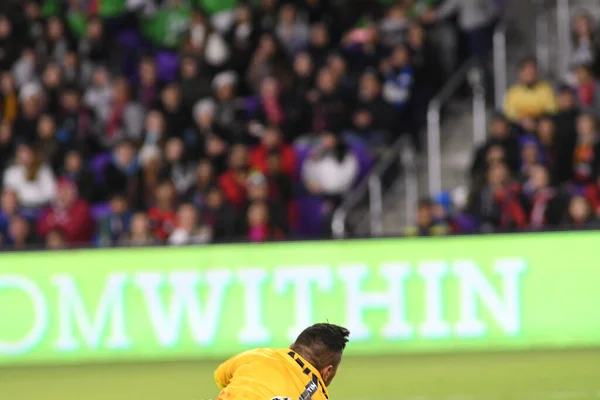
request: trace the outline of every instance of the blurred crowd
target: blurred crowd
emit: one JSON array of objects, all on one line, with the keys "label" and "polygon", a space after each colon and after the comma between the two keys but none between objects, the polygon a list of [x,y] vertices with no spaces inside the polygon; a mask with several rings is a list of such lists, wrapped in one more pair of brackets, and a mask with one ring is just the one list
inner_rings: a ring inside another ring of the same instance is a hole
[{"label": "blurred crowd", "polygon": [[418,131],[424,119],[428,101],[459,62],[458,42],[468,56],[486,53],[497,14],[497,0],[428,0],[263,0],[248,2],[233,0],[1,0],[0,11],[0,245],[5,248],[173,244],[198,244],[216,241],[260,241],[328,235],[329,218],[346,193],[366,174],[381,150],[406,133],[419,148]]},{"label": "blurred crowd", "polygon": [[572,37],[574,50],[571,59],[571,71],[556,88],[544,80],[534,59],[524,60],[520,65],[519,82],[511,86],[507,93],[503,112],[495,115],[490,122],[487,142],[476,151],[470,172],[471,193],[463,198],[460,208],[448,193],[420,203],[417,225],[409,228],[407,232],[414,235],[440,235],[452,233],[493,232],[519,231],[600,229],[600,138],[599,134],[600,102],[600,35],[591,15],[584,13],[574,19]]}]

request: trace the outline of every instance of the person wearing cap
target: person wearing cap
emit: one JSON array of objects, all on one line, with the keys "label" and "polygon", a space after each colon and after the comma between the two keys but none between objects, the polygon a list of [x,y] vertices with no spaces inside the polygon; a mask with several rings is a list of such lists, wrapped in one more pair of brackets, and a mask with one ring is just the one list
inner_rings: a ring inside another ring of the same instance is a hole
[{"label": "person wearing cap", "polygon": [[82,245],[90,242],[94,229],[94,224],[89,205],[79,197],[76,185],[70,181],[65,179],[61,179],[58,184],[57,196],[53,205],[44,211],[38,222],[37,231],[40,237],[45,238],[51,231],[58,230],[63,234],[67,242],[71,245]]},{"label": "person wearing cap", "polygon": [[237,74],[232,71],[226,71],[217,74],[213,80],[212,84],[217,103],[216,108],[215,120],[217,124],[231,131],[237,136],[241,135],[242,128],[242,124],[238,122],[244,119],[241,113],[241,101],[236,96],[236,87],[238,79]]}]

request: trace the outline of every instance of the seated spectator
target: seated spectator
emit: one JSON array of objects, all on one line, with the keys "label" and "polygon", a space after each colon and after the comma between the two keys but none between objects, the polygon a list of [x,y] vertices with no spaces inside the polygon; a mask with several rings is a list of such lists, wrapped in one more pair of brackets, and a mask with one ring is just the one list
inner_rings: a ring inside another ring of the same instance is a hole
[{"label": "seated spectator", "polygon": [[333,201],[336,206],[341,202],[343,196],[352,186],[355,183],[359,173],[359,166],[357,158],[346,143],[335,135],[331,133],[325,133],[321,139],[321,143],[317,148],[313,150],[308,160],[305,161],[302,167],[301,175],[304,184],[312,194],[326,197]]},{"label": "seated spectator", "polygon": [[471,177],[474,182],[477,182],[484,178],[490,161],[496,157],[489,158],[491,148],[500,148],[502,153],[502,160],[512,171],[516,172],[519,167],[519,160],[520,156],[518,139],[512,132],[509,124],[505,117],[501,114],[496,114],[492,119],[489,125],[489,137],[485,144],[477,149],[475,155],[471,169]]},{"label": "seated spectator", "polygon": [[293,69],[295,80],[294,90],[297,95],[304,99],[306,98],[306,94],[314,87],[314,77],[315,67],[312,59],[309,53],[305,51],[296,54],[293,63]]},{"label": "seated spectator", "polygon": [[184,197],[186,201],[194,205],[196,208],[201,209],[205,203],[205,199],[208,190],[215,182],[214,169],[211,163],[206,159],[200,160],[200,162],[196,170],[194,183],[188,192]]},{"label": "seated spectator", "polygon": [[153,233],[156,239],[162,242],[167,239],[174,229],[176,222],[176,217],[175,204],[176,194],[174,186],[171,181],[164,181],[157,186],[155,190],[155,204],[148,210],[148,214]]},{"label": "seated spectator", "polygon": [[152,206],[155,202],[155,195],[156,189],[161,181],[162,155],[159,147],[155,146],[146,146],[142,148],[138,157],[141,170],[137,176],[137,180],[133,178],[131,187],[137,191],[131,193],[127,193],[129,199],[129,203],[136,209],[141,210],[145,210]]},{"label": "seated spectator", "polygon": [[324,67],[319,72],[317,76],[316,89],[308,95],[312,108],[312,132],[320,132],[328,130],[337,131],[345,128],[347,115],[347,106],[336,84],[334,76],[328,67]]},{"label": "seated spectator", "polygon": [[530,179],[531,169],[538,164],[544,163],[541,147],[536,137],[530,136],[522,136],[520,140],[521,162],[520,173],[517,180],[521,183],[523,183]]},{"label": "seated spectator", "polygon": [[169,136],[169,135],[165,130],[166,127],[164,118],[160,111],[156,110],[151,110],[146,115],[144,125],[144,130],[142,134],[143,146],[150,146],[155,145],[161,148],[163,148]]},{"label": "seated spectator", "polygon": [[349,73],[354,74],[368,68],[377,68],[382,60],[388,53],[389,49],[380,42],[379,33],[375,25],[370,24],[364,27],[358,27],[347,32],[342,39],[342,51],[349,63],[352,67]]},{"label": "seated spectator", "polygon": [[238,78],[234,71],[225,71],[215,76],[213,80],[213,86],[217,103],[215,115],[215,120],[216,124],[222,127],[230,132],[235,141],[242,141],[245,130],[244,124],[242,122],[245,118],[243,106],[243,100],[237,97],[237,84]]},{"label": "seated spectator", "polygon": [[249,157],[249,165],[265,174],[268,169],[268,155],[275,152],[279,154],[281,171],[289,177],[293,178],[297,168],[296,155],[294,149],[290,145],[285,142],[279,129],[273,126],[265,129],[261,137],[261,143],[257,146],[250,150]]},{"label": "seated spectator", "polygon": [[512,180],[508,167],[502,163],[497,163],[490,166],[487,173],[487,179],[485,184],[482,189],[473,193],[470,200],[469,211],[479,221],[483,232],[507,231],[526,228],[527,224],[527,216],[521,202],[519,185]]},{"label": "seated spectator", "polygon": [[61,108],[57,118],[57,133],[56,137],[61,146],[70,148],[77,147],[82,148],[85,144],[85,139],[95,124],[88,110],[82,105],[79,90],[75,87],[68,87],[62,89],[60,100]]},{"label": "seated spectator", "polygon": [[600,116],[600,83],[594,76],[591,67],[587,65],[578,65],[575,70],[576,81],[575,88],[577,93],[579,108],[583,111],[592,114],[597,118]]},{"label": "seated spectator", "polygon": [[139,80],[136,89],[135,100],[147,109],[155,107],[158,103],[159,96],[161,89],[161,87],[157,73],[155,60],[150,57],[145,57],[139,64]]},{"label": "seated spectator", "polygon": [[135,204],[141,185],[139,174],[139,163],[136,157],[136,148],[132,142],[125,140],[116,145],[111,162],[106,166],[103,172],[104,176],[104,184],[109,196],[115,193],[125,193],[132,204]]},{"label": "seated spectator", "polygon": [[305,48],[308,42],[309,36],[309,28],[301,19],[297,17],[296,8],[295,4],[291,3],[285,3],[280,7],[278,23],[275,28],[275,33],[277,38],[287,53],[291,55],[295,54],[296,52]]},{"label": "seated spectator", "polygon": [[317,69],[320,69],[325,63],[332,46],[330,35],[326,25],[321,21],[311,26],[309,44],[307,49]]},{"label": "seated spectator", "polygon": [[[200,99],[209,97],[212,94],[210,76],[200,71],[197,60],[193,57],[188,56],[184,56],[181,62],[180,75],[181,73],[180,83],[182,102],[183,107],[187,109],[191,109],[196,101]],[[248,64],[246,63],[244,67]]]},{"label": "seated spectator", "polygon": [[259,172],[253,172],[248,179],[248,200],[244,214],[247,214],[249,208],[256,202],[262,202],[267,206],[269,215],[270,224],[280,232],[288,232],[287,217],[287,211],[285,206],[281,199],[270,197],[269,182],[263,174]]},{"label": "seated spectator", "polygon": [[28,143],[34,142],[37,130],[37,121],[43,111],[43,107],[42,88],[35,82],[28,82],[21,87],[19,95],[20,105],[20,112],[18,117],[14,123],[13,128],[15,136]]},{"label": "seated spectator", "polygon": [[576,16],[573,26],[573,36],[572,34],[573,43],[572,47],[573,51],[571,57],[571,65],[588,65],[592,66],[595,74],[600,76],[600,59],[598,56],[598,44],[597,39],[595,36],[595,29],[593,17],[587,13],[582,13]]},{"label": "seated spectator", "polygon": [[83,98],[83,104],[90,110],[96,121],[103,127],[108,124],[113,100],[114,92],[109,73],[105,67],[98,67],[93,72],[91,85],[85,92]]},{"label": "seated spectator", "polygon": [[410,20],[406,4],[402,3],[393,4],[387,11],[385,15],[380,22],[381,39],[383,44],[389,48],[392,48],[398,45],[405,43]]},{"label": "seated spectator", "polygon": [[56,136],[56,125],[53,117],[47,114],[42,114],[39,119],[37,127],[36,146],[39,150],[40,156],[43,162],[51,167],[54,173],[60,171],[61,166],[64,155],[65,147],[62,147]]},{"label": "seated spectator", "polygon": [[179,208],[177,214],[177,226],[170,235],[168,240],[168,244],[175,245],[204,244],[209,242],[211,239],[212,233],[210,228],[206,226],[200,226],[198,223],[198,217],[196,209],[192,204],[182,204]]},{"label": "seated spectator", "polygon": [[564,205],[560,195],[556,189],[551,186],[551,178],[547,167],[541,164],[536,164],[530,168],[529,178],[524,184],[523,191],[528,203],[529,223],[531,229],[536,230],[545,229],[549,227],[556,227],[560,223],[563,216]]},{"label": "seated spectator", "polygon": [[237,219],[238,214],[235,209],[226,202],[223,192],[219,186],[215,185],[208,188],[206,192],[205,200],[200,212],[200,224],[210,226],[214,241],[219,241],[230,240],[242,237],[244,233],[239,231],[239,225]]},{"label": "seated spectator", "polygon": [[389,134],[392,128],[394,111],[389,105],[381,96],[381,84],[375,71],[367,71],[361,77],[356,101],[354,105],[351,120],[349,131],[343,136],[346,138],[360,141],[371,147],[380,147],[389,142]]},{"label": "seated spectator", "polygon": [[174,184],[178,195],[182,195],[188,192],[196,179],[196,163],[191,160],[185,153],[184,142],[178,138],[172,138],[167,141],[165,151],[165,164],[163,168],[162,175],[171,180]]},{"label": "seated spectator", "polygon": [[579,195],[575,195],[570,200],[568,208],[568,213],[563,224],[563,228],[571,230],[598,229],[600,226],[598,219],[594,215],[592,211],[591,206],[586,197]]},{"label": "seated spectator", "polygon": [[97,222],[97,241],[98,245],[103,247],[115,245],[122,239],[123,239],[129,230],[132,217],[132,213],[128,205],[127,198],[122,194],[114,194],[109,201],[110,206],[110,210],[108,214],[101,217]]},{"label": "seated spectator", "polygon": [[76,184],[78,191],[80,197],[89,203],[94,203],[101,199],[102,195],[98,194],[97,184],[93,175],[84,165],[82,155],[75,150],[68,152],[64,158],[64,165],[62,169],[61,179],[66,179]]},{"label": "seated spectator", "polygon": [[84,245],[90,243],[94,230],[94,222],[91,215],[90,207],[84,200],[79,198],[75,184],[66,180],[61,180],[58,185],[57,195],[54,203],[42,213],[37,226],[37,231],[40,237],[45,239],[49,232],[56,230],[60,231],[64,235],[67,242],[71,245]]},{"label": "seated spectator", "polygon": [[[592,208],[594,214],[600,219],[600,174],[598,174],[595,181],[587,186],[584,191],[586,197]],[[1,218],[2,213],[0,217]]]},{"label": "seated spectator", "polygon": [[16,215],[10,219],[8,229],[7,235],[5,239],[5,245],[7,245],[13,249],[18,250],[26,250],[37,243],[37,239],[31,229],[29,222],[24,217]]},{"label": "seated spectator", "polygon": [[13,217],[18,215],[19,207],[17,195],[14,190],[3,190],[0,195],[0,236],[7,237],[10,221]]},{"label": "seated spectator", "polygon": [[269,197],[275,199],[282,201],[286,206],[290,206],[293,196],[293,182],[291,178],[282,171],[282,161],[280,152],[276,151],[271,151],[267,157],[267,165],[266,174],[269,187]]},{"label": "seated spectator", "polygon": [[54,175],[49,166],[42,163],[41,159],[28,145],[22,144],[17,148],[15,164],[5,170],[3,180],[4,188],[15,190],[22,207],[33,209],[38,209],[50,203],[54,199],[56,192],[56,184]]},{"label": "seated spectator", "polygon": [[449,226],[444,222],[435,223],[433,213],[434,207],[434,203],[428,199],[426,200],[420,200],[417,212],[417,221],[415,226],[410,226],[406,228],[404,234],[407,236],[432,236],[447,235],[449,232]]},{"label": "seated spectator", "polygon": [[126,78],[121,77],[116,79],[114,83],[114,93],[107,121],[103,130],[99,135],[99,142],[104,148],[109,149],[122,140],[127,139],[135,141],[140,140],[144,124],[145,113],[141,104],[131,99],[129,85]]},{"label": "seated spectator", "polygon": [[289,66],[284,52],[280,47],[275,38],[269,34],[264,34],[260,37],[258,45],[247,68],[246,78],[246,82],[248,86],[252,91],[257,92],[263,79],[269,76],[277,78],[287,75],[289,72]]},{"label": "seated spectator", "polygon": [[568,86],[560,86],[558,93],[558,113],[553,117],[556,125],[556,138],[555,136],[556,147],[561,150],[558,154],[556,176],[557,182],[563,183],[571,179],[572,175],[573,156],[577,138],[576,129],[576,121],[579,114],[576,104],[576,97],[573,89]]},{"label": "seated spectator", "polygon": [[237,209],[241,209],[244,205],[247,199],[246,186],[246,182],[249,168],[248,163],[248,155],[246,147],[240,144],[237,144],[232,147],[229,158],[229,167],[218,179],[218,183],[222,190],[226,200]]},{"label": "seated spectator", "polygon": [[53,230],[48,233],[45,243],[46,249],[53,250],[58,250],[67,248],[68,246],[64,236],[61,232],[57,230]]},{"label": "seated spectator", "polygon": [[573,182],[577,185],[585,186],[593,181],[597,171],[600,171],[600,142],[598,136],[595,118],[589,114],[581,114],[577,120],[577,140],[573,157]]},{"label": "seated spectator", "polygon": [[283,239],[284,237],[282,232],[272,225],[270,218],[268,207],[265,202],[255,202],[250,205],[247,212],[247,223],[248,227],[247,232],[247,240],[251,242],[264,242],[266,241]]},{"label": "seated spectator", "polygon": [[555,183],[556,181],[558,167],[559,155],[562,150],[557,147],[556,138],[556,126],[553,118],[546,116],[538,120],[537,129],[537,138],[540,145],[541,157],[548,168],[553,182]]},{"label": "seated spectator", "polygon": [[557,106],[554,92],[550,84],[545,81],[539,80],[537,62],[532,59],[528,59],[521,63],[519,71],[519,83],[512,85],[507,92],[505,102],[505,113],[509,120],[513,122],[520,123],[527,118],[537,118],[545,114],[554,114],[557,110]]},{"label": "seated spectator", "polygon": [[4,120],[12,124],[17,118],[19,111],[19,103],[17,90],[13,76],[7,69],[6,71],[0,74],[0,115],[2,115]]},{"label": "seated spectator", "polygon": [[232,137],[232,133],[215,123],[216,103],[211,99],[201,99],[194,107],[193,113],[195,122],[194,128],[186,135],[185,142],[191,156],[196,158],[203,157],[208,159],[215,167],[215,171],[219,174],[225,171],[227,167],[227,155]]},{"label": "seated spectator", "polygon": [[130,230],[128,234],[120,240],[120,244],[126,246],[152,246],[158,243],[151,231],[150,222],[146,214],[139,212],[134,214],[131,220]]},{"label": "seated spectator", "polygon": [[166,137],[172,137],[183,138],[184,132],[191,123],[189,109],[185,108],[182,101],[181,87],[176,83],[170,83],[169,85],[165,86],[160,95],[159,108],[165,122]]},{"label": "seated spectator", "polygon": [[[4,121],[0,121],[0,171],[5,171],[10,164],[11,160],[15,150],[15,140],[14,140],[12,127],[9,122]],[[4,173],[0,173],[0,185],[3,186]]]}]

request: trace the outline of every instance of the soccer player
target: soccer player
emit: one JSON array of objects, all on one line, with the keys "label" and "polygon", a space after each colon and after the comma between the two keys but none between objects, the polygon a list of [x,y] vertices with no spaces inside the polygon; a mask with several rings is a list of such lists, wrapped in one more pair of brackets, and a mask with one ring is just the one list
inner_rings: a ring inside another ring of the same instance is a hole
[{"label": "soccer player", "polygon": [[335,376],[341,360],[343,351],[348,341],[349,331],[345,328],[333,324],[319,323],[305,329],[298,337],[289,349],[275,349],[265,348],[248,351],[235,356],[219,366],[214,374],[216,382],[221,391],[217,400],[329,400],[327,388]]}]

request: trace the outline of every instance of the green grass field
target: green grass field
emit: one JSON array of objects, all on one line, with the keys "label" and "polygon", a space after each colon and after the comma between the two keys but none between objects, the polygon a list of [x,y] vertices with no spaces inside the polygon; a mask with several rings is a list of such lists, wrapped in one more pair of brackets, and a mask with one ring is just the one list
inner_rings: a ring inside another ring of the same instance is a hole
[{"label": "green grass field", "polygon": [[[418,355],[370,358],[345,358],[337,377],[330,388],[331,400],[392,400],[396,399],[417,400],[535,400],[548,399],[559,400],[600,399],[600,350],[580,350],[576,351],[441,355]],[[218,362],[184,362],[176,363],[98,365],[59,367],[0,368],[0,400],[204,400],[216,398],[217,391],[212,380],[212,372]]]}]

